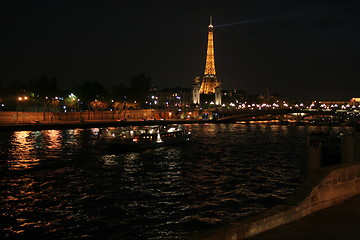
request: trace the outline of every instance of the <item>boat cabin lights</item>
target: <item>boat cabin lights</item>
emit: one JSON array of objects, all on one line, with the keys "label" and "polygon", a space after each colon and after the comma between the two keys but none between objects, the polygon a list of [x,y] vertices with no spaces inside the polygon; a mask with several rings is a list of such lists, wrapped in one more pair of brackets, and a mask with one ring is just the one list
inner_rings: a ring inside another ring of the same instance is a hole
[{"label": "boat cabin lights", "polygon": [[157,134],[157,138],[156,142],[158,143],[162,143],[163,142],[161,138],[160,133]]},{"label": "boat cabin lights", "polygon": [[168,129],[168,132],[173,132],[177,129],[173,127],[172,127]]}]

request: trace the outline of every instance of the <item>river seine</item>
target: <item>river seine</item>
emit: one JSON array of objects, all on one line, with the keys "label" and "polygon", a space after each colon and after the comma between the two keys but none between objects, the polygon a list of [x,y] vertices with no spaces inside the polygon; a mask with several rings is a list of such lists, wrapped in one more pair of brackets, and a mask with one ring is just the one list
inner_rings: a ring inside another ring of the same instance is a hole
[{"label": "river seine", "polygon": [[[266,125],[256,124],[245,125],[238,124],[191,124],[184,127],[192,133],[190,142],[180,145],[163,147],[138,153],[108,154],[100,152],[89,145],[89,140],[95,129],[50,130],[5,132],[0,133],[0,239],[180,239],[195,232],[240,219],[260,212],[279,204],[291,194],[300,181],[301,170],[301,161],[304,156],[304,145],[306,135],[312,132],[327,131],[326,127]],[[335,126],[330,130],[336,133],[345,130]]]}]

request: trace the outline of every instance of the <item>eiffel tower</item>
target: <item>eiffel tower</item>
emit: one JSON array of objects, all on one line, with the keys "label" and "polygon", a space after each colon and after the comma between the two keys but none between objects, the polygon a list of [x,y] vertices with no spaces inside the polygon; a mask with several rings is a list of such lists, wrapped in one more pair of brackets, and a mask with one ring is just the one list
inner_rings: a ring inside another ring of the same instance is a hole
[{"label": "eiffel tower", "polygon": [[212,24],[212,17],[210,17],[210,23],[208,27],[208,41],[207,48],[206,63],[204,75],[201,82],[200,90],[200,94],[211,94],[216,93],[216,89],[218,86],[219,88],[221,83],[217,80],[215,67],[214,50],[214,42],[213,37],[214,27]]}]

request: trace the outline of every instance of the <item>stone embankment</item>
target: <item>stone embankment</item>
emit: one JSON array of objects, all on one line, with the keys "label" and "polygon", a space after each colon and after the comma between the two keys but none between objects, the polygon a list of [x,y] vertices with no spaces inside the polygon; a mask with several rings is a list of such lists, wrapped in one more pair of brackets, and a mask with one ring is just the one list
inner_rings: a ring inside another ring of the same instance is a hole
[{"label": "stone embankment", "polygon": [[281,205],[255,216],[248,217],[240,221],[229,224],[190,236],[189,240],[218,240],[222,239],[231,240],[246,239],[275,228],[302,218],[323,209],[339,204],[352,197],[360,194],[360,170],[359,151],[360,145],[358,145],[360,138],[359,133],[354,133],[346,136],[340,144],[342,145],[341,160],[341,164],[325,167],[321,167],[323,159],[321,155],[322,151],[321,141],[310,141],[308,138],[308,156],[305,163],[305,168],[307,177],[301,185],[295,190],[294,194]]},{"label": "stone embankment", "polygon": [[256,235],[263,232],[296,220],[320,210],[341,203],[353,196],[360,194],[360,163],[351,164],[339,165],[320,169],[316,175],[306,181],[296,190],[294,195],[287,200],[281,205],[270,210],[262,214],[244,219],[238,222],[234,223],[197,234],[188,239],[217,240],[223,239],[230,240],[245,239]]},{"label": "stone embankment", "polygon": [[44,112],[4,111],[0,111],[0,124],[21,124],[34,122],[49,123],[64,123],[74,121],[109,121],[124,120],[124,119],[132,121],[141,120],[151,120],[155,119],[159,120],[162,119],[166,120],[187,119],[211,119],[212,111],[208,109],[186,110],[179,111],[179,109],[147,109],[112,111],[91,111],[69,112]]},{"label": "stone embankment", "polygon": [[201,112],[197,111],[187,112],[170,111],[165,109],[153,110],[155,109],[143,109],[139,110],[113,111],[102,111],[96,112],[92,111],[78,112],[55,112],[57,113],[49,112],[0,112],[0,131],[33,130],[58,129],[84,128],[101,127],[111,127],[137,125],[156,125],[178,123],[202,123],[211,122],[211,120],[202,119],[202,114],[210,115],[210,112],[203,111]]}]

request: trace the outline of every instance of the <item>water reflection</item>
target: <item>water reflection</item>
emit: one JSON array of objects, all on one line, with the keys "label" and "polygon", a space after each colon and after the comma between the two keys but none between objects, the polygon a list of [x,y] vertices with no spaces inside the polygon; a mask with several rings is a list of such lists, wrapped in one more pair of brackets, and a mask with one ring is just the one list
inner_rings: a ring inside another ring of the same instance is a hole
[{"label": "water reflection", "polygon": [[111,166],[118,165],[118,157],[115,155],[104,155],[99,158],[99,160],[106,166]]},{"label": "water reflection", "polygon": [[58,130],[44,130],[42,132],[45,142],[46,147],[51,151],[53,151],[61,149],[62,145],[62,137],[61,135],[62,131]]},{"label": "water reflection", "polygon": [[9,146],[7,156],[8,154],[8,167],[12,170],[22,170],[31,168],[39,164],[40,161],[49,158],[53,157],[63,151],[67,153],[75,152],[79,150],[79,136],[83,130],[79,129],[67,130],[63,131],[59,130],[27,131],[19,131],[13,132],[9,142],[7,143]]},{"label": "water reflection", "polygon": [[39,220],[41,219],[34,220],[32,214],[32,210],[37,204],[39,194],[36,190],[37,183],[33,178],[25,177],[21,177],[18,179],[10,181],[4,186],[1,186],[6,190],[2,192],[2,194],[0,198],[3,205],[2,207],[6,209],[12,209],[11,214],[6,212],[2,213],[1,217],[6,219],[9,221],[2,222],[4,228],[4,232],[19,234],[24,232],[28,228],[41,227],[46,226],[46,222]]},{"label": "water reflection", "polygon": [[8,161],[8,166],[10,170],[18,170],[30,168],[38,164],[40,160],[36,154],[36,150],[38,142],[36,141],[36,137],[38,134],[38,132],[22,131],[18,131],[13,134],[11,141],[11,147],[9,150],[9,155],[10,159]]}]

